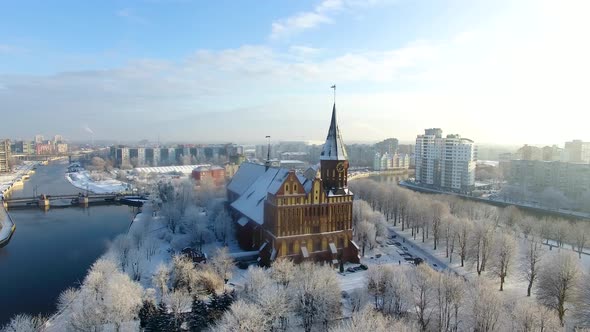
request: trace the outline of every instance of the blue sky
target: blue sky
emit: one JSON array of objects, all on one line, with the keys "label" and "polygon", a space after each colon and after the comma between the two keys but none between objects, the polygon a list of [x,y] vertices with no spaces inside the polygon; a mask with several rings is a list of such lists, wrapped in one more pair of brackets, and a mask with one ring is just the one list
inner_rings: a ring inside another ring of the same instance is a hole
[{"label": "blue sky", "polygon": [[0,19],[0,136],[16,138],[59,133],[71,139],[87,139],[89,127],[97,137],[123,140],[156,139],[200,142],[223,141],[246,142],[262,141],[267,134],[278,140],[322,140],[327,130],[332,100],[330,86],[337,83],[340,124],[347,141],[372,141],[394,136],[409,142],[426,127],[436,127],[484,142],[524,144],[557,143],[576,138],[590,140],[585,124],[590,110],[587,94],[590,51],[583,41],[590,26],[585,18],[590,14],[588,5],[584,0],[459,1],[422,0],[226,1],[146,0],[140,1],[16,1],[1,3]]}]

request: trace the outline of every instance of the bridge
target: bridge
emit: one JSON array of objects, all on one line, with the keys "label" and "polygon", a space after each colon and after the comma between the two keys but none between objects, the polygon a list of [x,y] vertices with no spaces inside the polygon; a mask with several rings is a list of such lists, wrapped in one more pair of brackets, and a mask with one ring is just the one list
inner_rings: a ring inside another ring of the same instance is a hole
[{"label": "bridge", "polygon": [[87,206],[90,204],[107,203],[118,202],[123,196],[120,194],[85,194],[49,195],[42,194],[38,196],[18,198],[6,199],[3,202],[4,208],[8,209],[15,208],[39,207],[47,209],[51,206],[51,202],[62,200],[70,201],[70,204],[62,205],[64,204],[58,205],[62,207],[78,205]]}]

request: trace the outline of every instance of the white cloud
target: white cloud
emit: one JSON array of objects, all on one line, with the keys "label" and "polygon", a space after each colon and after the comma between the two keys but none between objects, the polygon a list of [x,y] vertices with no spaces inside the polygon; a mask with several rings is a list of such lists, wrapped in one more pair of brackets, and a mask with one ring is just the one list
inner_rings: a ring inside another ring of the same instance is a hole
[{"label": "white cloud", "polygon": [[291,16],[274,21],[271,26],[271,30],[270,39],[277,39],[286,37],[304,30],[311,29],[323,24],[333,23],[335,14],[344,11],[351,11],[357,9],[361,9],[394,2],[391,0],[368,0],[364,1],[360,0],[323,0],[310,11],[297,13]]},{"label": "white cloud", "polygon": [[4,44],[0,44],[0,55],[4,54],[11,55],[17,54],[21,53],[25,51],[23,48],[12,45]]},{"label": "white cloud", "polygon": [[147,23],[147,20],[143,17],[137,14],[133,9],[129,8],[122,8],[124,9],[120,9],[115,12],[115,15],[133,23],[138,23],[142,24]]}]

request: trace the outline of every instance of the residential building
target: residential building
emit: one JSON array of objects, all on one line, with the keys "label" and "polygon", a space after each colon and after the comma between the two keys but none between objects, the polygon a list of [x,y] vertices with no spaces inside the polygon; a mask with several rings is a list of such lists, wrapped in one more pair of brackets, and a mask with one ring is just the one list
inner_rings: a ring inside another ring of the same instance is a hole
[{"label": "residential building", "polygon": [[586,164],[590,163],[590,142],[584,142],[580,140],[573,140],[573,141],[565,143],[565,152],[567,160],[566,161],[574,163],[586,163]]},{"label": "residential building", "polygon": [[57,154],[67,154],[68,152],[68,144],[64,143],[56,143],[55,146],[55,150]]},{"label": "residential building", "polygon": [[11,147],[10,141],[7,139],[0,139],[0,173],[9,172],[10,170]]},{"label": "residential building", "polygon": [[545,161],[511,160],[509,168],[509,174],[507,179],[510,184],[531,192],[541,192],[548,188],[553,188],[561,192],[569,199],[576,200],[590,190],[590,164],[582,163],[570,163],[554,161],[553,162]]},{"label": "residential building", "polygon": [[37,143],[35,144],[35,148],[37,156],[38,155],[50,155],[54,153],[54,145],[49,141],[43,141],[45,142]]},{"label": "residential building", "polygon": [[525,145],[517,150],[516,155],[516,159],[525,160],[543,160],[543,149],[525,144]]},{"label": "residential building", "polygon": [[312,167],[301,173],[284,168],[250,163],[243,163],[227,187],[228,200],[238,228],[240,246],[247,250],[259,250],[261,264],[268,265],[277,258],[287,257],[299,262],[306,260],[327,261],[336,265],[339,260],[359,263],[358,246],[352,241],[352,210],[353,194],[347,186],[349,164],[345,147],[337,124],[336,109],[334,105],[328,134],[320,156],[320,169]]},{"label": "residential building", "polygon": [[225,174],[226,172],[224,168],[217,166],[199,166],[192,171],[192,178],[198,183],[202,181],[212,180],[214,184],[222,184],[225,180]]},{"label": "residential building", "polygon": [[415,153],[416,173],[416,182],[425,185],[460,192],[468,192],[474,189],[475,182],[475,169],[477,157],[477,149],[474,142],[468,138],[463,138],[459,135],[448,135],[443,138],[441,129],[437,128],[426,129],[424,135],[418,135],[416,141]]}]

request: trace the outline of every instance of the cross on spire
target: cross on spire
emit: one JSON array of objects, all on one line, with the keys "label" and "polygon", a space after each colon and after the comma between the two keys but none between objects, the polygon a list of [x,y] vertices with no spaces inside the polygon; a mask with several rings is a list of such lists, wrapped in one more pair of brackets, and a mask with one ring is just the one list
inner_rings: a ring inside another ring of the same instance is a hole
[{"label": "cross on spire", "polygon": [[334,103],[335,105],[336,95],[336,86],[335,84],[330,87],[334,90]]}]

